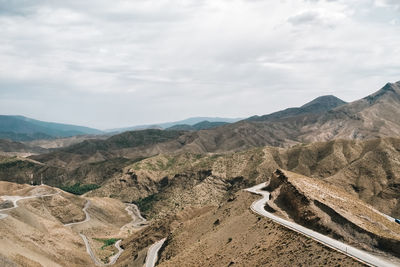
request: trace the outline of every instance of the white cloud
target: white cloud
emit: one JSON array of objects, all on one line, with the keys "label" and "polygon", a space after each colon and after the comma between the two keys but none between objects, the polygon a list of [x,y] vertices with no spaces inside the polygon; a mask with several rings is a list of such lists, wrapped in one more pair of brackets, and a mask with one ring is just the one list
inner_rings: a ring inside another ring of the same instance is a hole
[{"label": "white cloud", "polygon": [[400,10],[400,2],[397,0],[375,0],[375,5],[379,7],[388,7],[393,8],[397,10]]},{"label": "white cloud", "polygon": [[370,0],[350,1],[304,1],[206,0],[178,1],[168,0],[128,1],[122,0],[54,1],[44,0],[12,2],[0,0],[0,92],[0,113],[22,114],[48,120],[85,124],[98,127],[108,127],[179,119],[194,115],[243,116],[266,113],[290,106],[297,105],[319,95],[333,93],[350,101],[363,96],[388,81],[400,80],[396,72],[400,58],[398,47],[400,40],[398,27],[389,25],[398,18],[388,8],[376,7],[391,4],[387,1],[373,4]]}]

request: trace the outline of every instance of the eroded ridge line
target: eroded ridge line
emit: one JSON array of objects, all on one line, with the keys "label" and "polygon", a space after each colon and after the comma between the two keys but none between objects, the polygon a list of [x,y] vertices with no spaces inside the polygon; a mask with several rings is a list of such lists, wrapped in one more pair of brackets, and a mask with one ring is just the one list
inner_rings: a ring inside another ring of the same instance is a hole
[{"label": "eroded ridge line", "polygon": [[293,222],[284,219],[266,211],[264,208],[265,204],[269,201],[270,195],[269,191],[260,190],[265,187],[266,187],[266,183],[262,183],[253,187],[244,190],[246,191],[263,196],[263,198],[252,203],[251,207],[250,207],[252,211],[262,216],[266,217],[283,226],[287,228],[311,238],[320,243],[336,250],[361,262],[370,266],[385,267],[394,267],[399,266],[383,259],[377,257],[367,252],[353,247],[349,245],[324,235],[312,230]]}]

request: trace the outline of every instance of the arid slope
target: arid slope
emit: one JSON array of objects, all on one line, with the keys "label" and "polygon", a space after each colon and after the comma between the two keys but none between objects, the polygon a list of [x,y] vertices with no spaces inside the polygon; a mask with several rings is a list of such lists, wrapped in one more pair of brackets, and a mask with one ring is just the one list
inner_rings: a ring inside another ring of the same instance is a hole
[{"label": "arid slope", "polygon": [[[211,207],[207,210],[199,211],[195,217],[195,212],[190,209],[184,210],[178,214],[177,220],[168,237],[166,246],[162,252],[159,266],[301,266],[334,266],[338,265],[349,266],[361,266],[363,265],[333,250],[280,226],[265,218],[260,217],[251,212],[249,208],[251,204],[258,197],[246,192],[240,191],[229,200],[216,207]],[[131,266],[127,263],[121,266]]]},{"label": "arid slope", "polygon": [[[126,238],[129,232],[119,230],[132,219],[125,209],[125,205],[118,200],[106,198],[85,198],[76,196],[48,186],[31,186],[5,182],[0,182],[0,196],[32,196],[53,194],[48,196],[18,200],[18,207],[14,209],[0,212],[9,216],[0,219],[0,257],[14,264],[25,266],[95,266],[87,252],[85,245],[79,233],[85,234],[88,238],[96,257],[107,262],[109,256],[115,253],[116,248],[112,246],[100,249],[103,243],[95,240],[100,239],[119,238]],[[82,209],[89,200],[90,202],[88,209],[90,220],[84,223],[66,227],[67,223],[84,221],[86,217]],[[14,206],[9,201],[0,199],[0,209]]]}]

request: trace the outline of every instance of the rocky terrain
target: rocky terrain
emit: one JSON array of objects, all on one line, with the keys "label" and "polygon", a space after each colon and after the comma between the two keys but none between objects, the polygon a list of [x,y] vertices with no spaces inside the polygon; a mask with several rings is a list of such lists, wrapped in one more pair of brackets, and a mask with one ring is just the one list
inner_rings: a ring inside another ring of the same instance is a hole
[{"label": "rocky terrain", "polygon": [[197,153],[206,152],[216,152],[244,150],[253,147],[269,145],[273,146],[286,147],[301,143],[307,143],[337,139],[366,139],[398,136],[400,129],[400,123],[398,113],[400,106],[400,82],[395,83],[389,83],[375,93],[357,101],[346,104],[336,103],[340,105],[324,111],[308,112],[287,112],[276,116],[273,114],[247,120],[213,129],[200,131],[190,134],[186,138],[181,150]]},{"label": "rocky terrain", "polygon": [[[11,208],[6,206],[4,198],[9,198],[16,196],[23,198],[17,202],[18,207],[0,212],[7,215],[0,218],[0,259],[11,266],[94,266],[93,260],[87,254],[85,245],[79,234],[83,234],[87,236],[92,249],[99,260],[107,262],[110,256],[116,253],[116,247],[109,245],[102,249],[104,242],[98,241],[113,238],[120,239],[135,231],[135,227],[121,232],[121,228],[132,220],[131,215],[127,213],[125,204],[115,199],[103,198],[85,198],[76,196],[48,186],[31,186],[5,182],[0,182],[0,209]],[[90,201],[87,210],[91,218],[87,219],[83,209],[87,201]]]},{"label": "rocky terrain", "polygon": [[177,155],[160,155],[141,160],[132,160],[120,158],[82,165],[76,169],[70,170],[64,168],[50,166],[30,159],[7,157],[2,158],[0,164],[0,179],[22,183],[40,183],[42,179],[47,184],[58,186],[68,183],[96,184],[102,186],[92,194],[101,196],[116,197],[124,201],[135,201],[150,196],[168,189],[186,183],[177,181],[181,180],[193,185],[201,183],[206,187],[219,188],[229,188],[236,185],[239,189],[267,179],[267,174],[272,173],[275,169],[280,168],[323,180],[341,187],[348,192],[358,197],[382,211],[393,216],[399,216],[398,187],[400,183],[399,170],[399,158],[400,140],[396,138],[384,138],[362,141],[340,140],[303,145],[299,145],[286,149],[271,147],[259,148],[238,153],[214,154],[209,155],[184,153]]},{"label": "rocky terrain", "polygon": [[33,159],[55,167],[61,167],[71,169],[75,169],[85,163],[94,163],[117,158],[137,159],[155,155],[163,151],[175,151],[179,146],[173,143],[167,142],[170,140],[178,140],[186,132],[180,131],[167,131],[152,129],[146,130],[127,132],[112,136],[104,140],[98,139],[87,140],[67,147],[58,149],[52,152],[30,157]]},{"label": "rocky terrain", "polygon": [[80,143],[86,140],[91,140],[95,139],[98,140],[102,140],[106,139],[110,137],[109,135],[80,135],[76,136],[68,137],[65,138],[47,139],[28,141],[22,142],[27,145],[39,147],[44,149],[49,150],[66,147]]},{"label": "rocky terrain", "polygon": [[[388,84],[376,93],[352,103],[346,103],[332,96],[321,97],[299,108],[294,108],[206,130],[194,131],[157,130],[153,129],[128,132],[101,139],[90,138],[78,143],[73,140],[70,146],[53,149],[56,143],[46,147],[52,152],[30,145],[7,141],[0,142],[3,151],[9,151],[0,157],[0,180],[9,182],[1,182],[0,195],[32,196],[36,191],[53,195],[20,200],[21,206],[0,217],[0,231],[4,232],[0,249],[0,262],[32,266],[38,263],[50,266],[64,265],[75,257],[71,264],[78,266],[89,266],[94,262],[85,251],[85,241],[79,234],[85,235],[98,260],[108,261],[117,250],[113,245],[102,247],[116,238],[123,238],[121,245],[125,250],[116,262],[117,266],[142,266],[148,249],[155,241],[168,237],[161,253],[160,266],[269,265],[359,265],[359,263],[329,248],[252,213],[249,208],[255,197],[241,190],[263,182],[269,182],[268,190],[272,195],[265,210],[334,238],[384,257],[400,257],[400,227],[385,216],[400,217],[400,122],[398,112],[400,105],[400,83]],[[150,222],[148,227],[121,230],[131,219],[124,203],[135,203]],[[0,202],[0,210],[12,207],[12,201],[7,198]],[[22,157],[28,149],[37,149],[38,156]],[[90,221],[65,227],[65,224],[83,221],[88,217],[85,208],[91,217]],[[64,250],[57,243],[61,237],[69,244]],[[71,195],[56,188],[61,188],[84,196]],[[44,183],[50,186],[29,186]]]},{"label": "rocky terrain", "polygon": [[[149,246],[159,239],[168,236],[167,243],[162,252],[160,262],[161,266],[198,266],[202,265],[211,266],[220,265],[220,263],[245,265],[249,264],[278,266],[282,264],[343,264],[347,266],[361,266],[357,262],[335,251],[281,227],[266,219],[262,219],[250,211],[249,206],[257,197],[243,191],[239,191],[223,201],[199,206],[188,206],[175,213],[166,214],[158,220],[153,220],[149,226],[139,229],[132,228],[128,230],[123,227],[132,219],[120,201],[107,198],[84,198],[72,195],[47,186],[30,186],[4,182],[0,182],[0,195],[39,196],[19,201],[17,208],[1,213],[7,213],[8,217],[0,219],[1,242],[0,249],[0,259],[5,266],[95,266],[86,251],[85,245],[79,234],[89,237],[89,243],[98,259],[105,262],[116,252],[112,245],[102,249],[104,245],[103,241],[112,238],[123,238],[122,246],[124,250],[114,266],[142,266]],[[89,199],[90,201],[87,211],[90,215],[90,221],[85,220],[83,208]],[[3,200],[0,206],[6,208]]]},{"label": "rocky terrain", "polygon": [[40,154],[48,152],[48,150],[44,148],[37,146],[24,144],[19,142],[9,141],[11,140],[0,139],[0,155],[5,156],[18,156],[25,157],[30,156],[36,154]]},{"label": "rocky terrain", "polygon": [[349,194],[340,188],[322,181],[313,179],[287,171],[277,170],[271,178],[266,190],[272,193],[267,209],[274,213],[276,212],[282,217],[290,219],[309,228],[340,240],[344,240],[348,244],[353,244],[361,248],[373,251],[384,251],[396,257],[400,257],[400,225],[394,222],[394,219],[389,218],[361,200]]},{"label": "rocky terrain", "polygon": [[163,237],[168,236],[166,247],[162,251],[159,266],[301,266],[319,266],[323,265],[332,266],[363,266],[363,265],[333,250],[282,227],[267,219],[261,218],[250,211],[249,206],[257,197],[246,192],[240,191],[229,200],[223,201],[220,205],[201,208],[187,208],[179,212],[171,218],[164,221],[169,227],[158,224],[152,225],[141,233],[131,239],[126,240],[124,244],[127,250],[127,254],[123,255],[117,266],[142,266],[138,261],[133,262],[128,259],[139,259],[142,253],[143,247]]},{"label": "rocky terrain", "polygon": [[[400,131],[400,122],[397,115],[397,111],[400,107],[400,82],[395,83],[389,83],[375,93],[357,101],[346,103],[332,96],[320,97],[298,108],[292,108],[267,115],[254,117],[234,123],[210,129],[192,132],[176,131],[149,130],[128,132],[113,136],[105,140],[89,140],[64,148],[57,149],[50,153],[31,157],[34,159],[53,166],[60,167],[77,168],[80,164],[98,162],[118,157],[134,159],[152,156],[162,153],[180,153],[184,152],[197,153],[220,153],[241,151],[256,147],[268,146],[289,147],[298,144],[341,139],[352,140],[360,140],[384,137],[396,137]],[[140,140],[137,144],[135,140]]]},{"label": "rocky terrain", "polygon": [[[193,196],[199,196],[204,188],[210,187],[214,190],[212,196],[219,196],[226,195],[226,192],[235,191],[269,179],[269,175],[278,168],[288,170],[327,182],[337,186],[349,193],[372,205],[379,210],[395,217],[399,215],[399,192],[396,185],[400,183],[399,171],[400,167],[399,162],[400,139],[391,138],[357,141],[341,140],[301,145],[286,149],[271,147],[259,148],[237,153],[206,155],[181,154],[176,156],[168,155],[162,155],[151,157],[124,167],[121,171],[102,183],[102,187],[90,193],[90,195],[109,196],[116,197],[124,201],[137,201],[146,197],[149,203],[156,202],[157,198],[166,199],[170,197],[184,196],[186,190]],[[171,209],[175,202],[182,203],[171,198],[168,205]],[[194,201],[188,198],[187,203],[199,202],[201,198],[196,197]],[[173,194],[180,186],[182,192]],[[211,196],[207,192],[206,197]]]}]

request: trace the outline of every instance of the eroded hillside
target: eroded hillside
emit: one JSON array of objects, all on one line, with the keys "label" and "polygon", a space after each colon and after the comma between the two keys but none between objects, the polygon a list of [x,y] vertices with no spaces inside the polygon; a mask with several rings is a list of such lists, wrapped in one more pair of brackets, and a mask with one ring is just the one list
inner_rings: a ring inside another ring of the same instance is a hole
[{"label": "eroded hillside", "polygon": [[121,256],[121,260],[116,266],[142,266],[142,261],[135,259],[140,259],[144,248],[153,242],[167,236],[166,245],[161,254],[159,266],[295,266],[320,266],[324,265],[333,266],[364,266],[356,261],[318,243],[282,227],[269,220],[255,215],[249,208],[251,204],[258,197],[240,190],[229,199],[216,206],[211,206],[200,208],[186,208],[158,223],[124,241],[127,253]]},{"label": "eroded hillside", "polygon": [[107,263],[118,250],[114,245],[115,241],[106,246],[104,240],[116,240],[125,238],[137,229],[128,223],[132,222],[132,217],[127,210],[127,206],[118,200],[106,198],[85,198],[73,195],[45,185],[37,186],[31,186],[5,182],[0,182],[0,258],[12,265],[23,266],[95,266],[94,261],[89,255],[82,234],[86,237],[97,261]]},{"label": "eroded hillside", "polygon": [[[168,205],[180,207],[185,201],[173,201],[178,195],[186,196],[185,191],[197,196],[195,201],[199,202],[203,197],[192,191],[196,190],[200,191],[209,186],[215,194],[205,194],[206,199],[213,195],[218,199],[247,186],[268,180],[271,173],[280,168],[325,181],[329,183],[340,187],[349,193],[372,205],[379,210],[392,216],[399,216],[399,192],[397,188],[400,183],[400,139],[391,138],[362,141],[341,140],[304,145],[300,145],[287,149],[268,147],[230,154],[196,155],[186,153],[175,156],[167,155],[160,155],[143,160],[124,167],[122,171],[103,183],[101,188],[94,191],[89,195],[110,196],[119,198],[125,201],[137,201],[146,197],[145,201],[151,206],[156,205],[158,199],[170,199]],[[188,196],[187,203],[193,201]]]},{"label": "eroded hillside", "polygon": [[271,193],[271,197],[266,209],[271,212],[279,214],[280,216],[296,222],[316,231],[340,240],[344,240],[348,244],[373,251],[384,251],[396,257],[400,257],[400,225],[395,222],[394,219],[389,217],[362,201],[356,197],[349,194],[342,189],[325,182],[287,171],[277,170],[271,177],[269,184],[265,189]]}]

